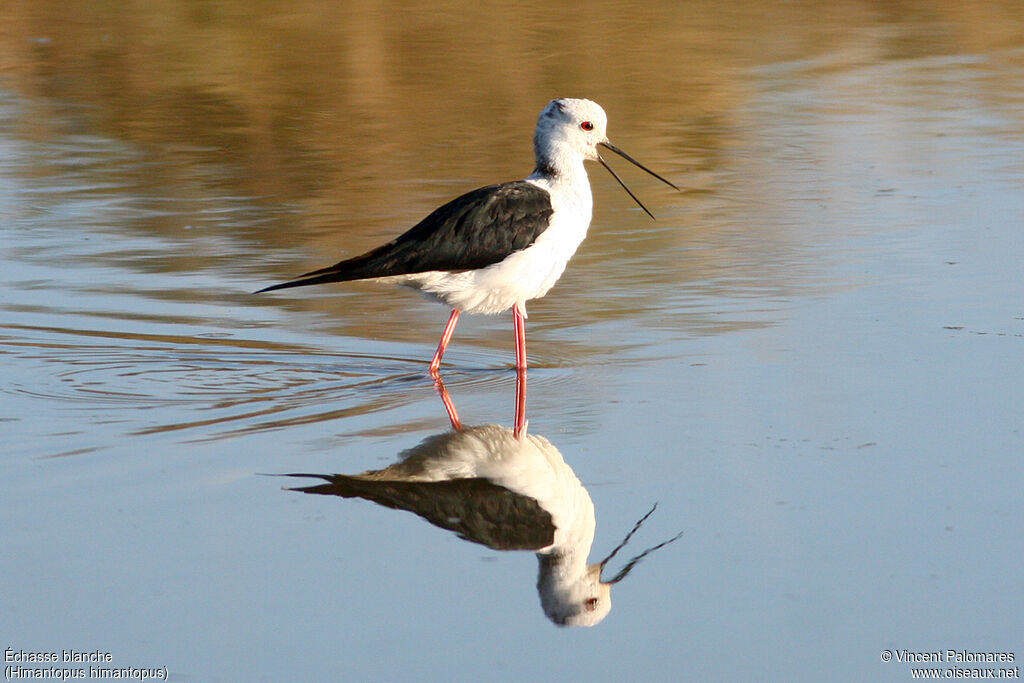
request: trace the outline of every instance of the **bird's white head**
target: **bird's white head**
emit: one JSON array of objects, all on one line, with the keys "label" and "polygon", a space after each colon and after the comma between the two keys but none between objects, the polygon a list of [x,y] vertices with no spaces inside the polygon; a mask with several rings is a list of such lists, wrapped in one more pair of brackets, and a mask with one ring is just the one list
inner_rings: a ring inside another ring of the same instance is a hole
[{"label": "bird's white head", "polygon": [[607,115],[601,106],[591,100],[571,98],[559,98],[551,101],[539,116],[534,141],[538,170],[546,174],[557,175],[564,165],[578,159],[598,160],[599,156],[597,149],[598,144],[607,142]]},{"label": "bird's white head", "polygon": [[535,133],[534,144],[536,159],[536,175],[552,180],[562,177],[586,179],[586,175],[582,168],[583,160],[595,160],[601,163],[646,213],[653,216],[598,153],[598,145],[614,152],[648,173],[678,190],[677,186],[644,166],[610,142],[607,136],[607,115],[601,106],[589,99],[561,98],[550,101],[540,115]]}]

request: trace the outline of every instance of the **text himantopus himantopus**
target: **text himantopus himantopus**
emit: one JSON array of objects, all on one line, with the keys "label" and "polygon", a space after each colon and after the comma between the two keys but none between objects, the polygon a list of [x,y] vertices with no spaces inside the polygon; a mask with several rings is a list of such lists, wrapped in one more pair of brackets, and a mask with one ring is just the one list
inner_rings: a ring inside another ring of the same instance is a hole
[{"label": "text himantopus himantopus", "polygon": [[606,113],[597,103],[584,99],[563,98],[551,101],[539,116],[534,139],[536,168],[528,178],[479,188],[446,203],[398,238],[366,253],[256,292],[333,282],[373,279],[411,287],[453,309],[429,368],[435,377],[461,312],[495,314],[512,308],[516,341],[516,368],[526,369],[525,336],[526,301],[544,296],[561,276],[566,265],[586,235],[592,212],[592,194],[583,161],[595,160],[601,163],[646,213],[653,216],[597,152],[602,145],[675,189],[679,188],[608,142]]}]

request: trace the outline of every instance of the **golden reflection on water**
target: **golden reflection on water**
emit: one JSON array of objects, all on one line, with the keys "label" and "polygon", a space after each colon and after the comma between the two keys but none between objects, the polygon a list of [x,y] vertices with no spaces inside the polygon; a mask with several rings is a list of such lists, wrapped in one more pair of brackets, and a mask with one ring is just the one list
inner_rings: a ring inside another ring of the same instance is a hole
[{"label": "golden reflection on water", "polygon": [[[358,196],[361,218],[412,219],[443,189],[428,186],[431,178],[472,182],[523,175],[532,162],[528,140],[538,111],[551,96],[587,95],[601,102],[612,114],[613,132],[628,138],[652,165],[678,173],[713,166],[715,151],[729,146],[729,114],[751,96],[750,67],[835,53],[860,61],[911,58],[924,55],[990,52],[1019,45],[1021,14],[1015,3],[809,3],[646,3],[642,12],[625,2],[565,4],[521,2],[501,10],[487,3],[263,2],[172,2],[113,4],[23,1],[6,3],[0,41],[4,85],[29,96],[90,105],[88,124],[112,136],[168,154],[189,153],[235,166],[234,183],[240,193],[303,202],[308,213],[334,216]],[[399,168],[401,177],[428,184],[395,203],[390,183]]]},{"label": "golden reflection on water", "polygon": [[[749,231],[735,216],[780,216],[788,199],[762,180],[776,172],[770,156],[750,147],[750,129],[770,124],[764,96],[788,77],[765,69],[794,64],[794,78],[828,76],[867,66],[948,55],[987,55],[992,61],[1021,61],[1022,11],[1016,2],[798,3],[715,2],[595,3],[471,3],[203,2],[110,3],[19,1],[6,3],[0,34],[0,87],[19,94],[29,111],[17,118],[15,136],[36,142],[82,133],[101,135],[140,151],[144,160],[113,160],[105,170],[125,187],[139,213],[115,229],[143,231],[183,244],[197,238],[186,232],[187,215],[202,220],[245,204],[231,219],[211,224],[205,234],[225,239],[204,254],[200,246],[160,258],[138,258],[136,267],[176,273],[223,267],[261,286],[377,244],[405,229],[442,201],[481,184],[522,177],[532,169],[531,133],[538,111],[553,96],[588,96],[610,111],[612,140],[689,190],[682,196],[642,179],[631,184],[662,221],[652,225],[607,178],[593,172],[596,200],[595,227],[558,295],[588,290],[595,281],[629,281],[638,268],[666,249],[684,249],[678,267],[645,270],[653,285],[704,282],[723,272],[740,288],[763,278],[763,254],[792,248],[782,230]],[[1009,87],[1008,70],[984,74],[972,94],[998,102]],[[293,305],[338,315],[341,306],[328,297],[313,297]],[[632,302],[610,301],[590,312],[596,317],[630,308]],[[859,94],[839,104],[856,113]],[[184,300],[195,294],[185,290],[163,295]],[[367,302],[371,314],[392,304]],[[866,97],[873,82],[861,79]]]}]

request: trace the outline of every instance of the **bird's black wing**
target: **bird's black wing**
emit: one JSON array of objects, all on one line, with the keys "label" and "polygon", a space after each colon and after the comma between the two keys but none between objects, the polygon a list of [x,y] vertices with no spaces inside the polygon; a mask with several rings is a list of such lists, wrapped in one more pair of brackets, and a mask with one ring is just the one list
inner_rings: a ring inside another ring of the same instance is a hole
[{"label": "bird's black wing", "polygon": [[463,195],[441,206],[408,231],[394,240],[364,254],[303,275],[296,280],[267,287],[260,292],[307,285],[437,271],[462,271],[482,268],[501,261],[512,253],[529,247],[548,226],[552,210],[550,195],[546,190],[526,181],[516,181],[480,188]]}]

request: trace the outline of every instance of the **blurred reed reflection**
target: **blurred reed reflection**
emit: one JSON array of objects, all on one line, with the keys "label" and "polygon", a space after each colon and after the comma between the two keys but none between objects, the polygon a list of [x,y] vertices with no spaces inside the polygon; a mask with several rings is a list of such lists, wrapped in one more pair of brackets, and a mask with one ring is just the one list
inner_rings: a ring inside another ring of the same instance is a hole
[{"label": "blurred reed reflection", "polygon": [[[145,170],[154,191],[188,182],[197,162],[217,167],[205,180],[230,193],[299,204],[303,218],[280,230],[233,230],[234,234],[270,244],[360,249],[397,225],[416,218],[440,197],[484,180],[518,177],[531,160],[520,134],[531,126],[539,106],[555,96],[589,96],[603,103],[615,120],[637,122],[624,146],[667,173],[719,171],[747,131],[736,111],[757,98],[764,78],[748,72],[754,65],[804,61],[832,51],[838,58],[823,68],[830,71],[871,61],[915,58],[923,55],[988,52],[1019,46],[1020,15],[1015,3],[912,2],[880,5],[846,0],[825,6],[809,1],[767,4],[746,0],[725,6],[711,0],[646,2],[643,13],[616,1],[561,6],[530,0],[506,8],[449,1],[403,3],[303,1],[286,4],[241,1],[135,3],[130,7],[77,0],[58,2],[15,0],[4,5],[0,47],[3,85],[50,108],[22,122],[25,135],[46,136],[45,121],[68,116],[70,126],[137,145],[170,162]],[[359,243],[344,240],[340,232],[356,232]],[[396,206],[392,192],[401,187],[404,201]],[[992,94],[1005,89],[993,82]]]},{"label": "blurred reed reflection", "polygon": [[[132,290],[165,304],[204,301],[322,314],[324,329],[365,338],[379,337],[378,316],[394,321],[406,298],[311,296],[258,304],[241,294],[270,279],[297,273],[317,256],[339,257],[362,252],[408,227],[440,203],[478,184],[521,177],[533,167],[528,135],[540,106],[555,96],[589,96],[605,105],[624,148],[693,191],[681,197],[667,188],[644,196],[660,222],[653,226],[595,174],[595,220],[591,235],[557,290],[559,304],[540,302],[538,321],[579,348],[563,357],[584,357],[597,348],[576,331],[649,313],[645,328],[720,331],[753,326],[747,300],[816,293],[819,233],[801,229],[812,222],[793,208],[822,205],[812,219],[835,235],[854,233],[875,220],[860,192],[896,186],[878,169],[902,162],[908,151],[893,141],[915,139],[925,152],[935,138],[930,124],[914,113],[970,104],[1014,137],[1022,124],[1019,90],[1021,16],[1019,3],[934,1],[881,4],[847,0],[832,3],[650,2],[641,13],[618,0],[560,6],[529,0],[504,7],[452,2],[215,2],[99,3],[82,0],[5,2],[0,31],[0,128],[16,142],[17,162],[2,164],[22,185],[41,185],[44,197],[13,193],[10,202],[18,219],[32,226],[41,207],[56,205],[62,239],[52,249],[79,248],[78,264],[110,264],[111,243],[73,239],[99,229],[118,240],[146,240],[116,259],[119,280],[112,294]],[[152,277],[156,273],[213,275],[214,285],[171,286]],[[853,139],[866,164],[850,165],[846,119],[872,123]],[[414,311],[397,338],[420,340],[414,324],[429,319]]]},{"label": "blurred reed reflection", "polygon": [[497,550],[529,550],[536,553],[539,566],[537,586],[544,614],[558,626],[592,626],[603,620],[611,609],[611,586],[624,578],[643,557],[679,538],[681,534],[648,549],[631,559],[612,579],[601,577],[606,564],[622,549],[654,509],[638,521],[622,541],[602,562],[587,563],[596,530],[595,508],[589,493],[556,447],[544,437],[527,433],[525,416],[526,372],[517,372],[515,428],[498,425],[463,426],[443,381],[436,381],[453,429],[427,438],[419,444],[402,452],[394,465],[353,475],[296,473],[288,476],[322,479],[325,483],[289,489],[306,493],[364,499],[392,509],[411,511],[436,526],[456,533],[460,538]]}]

